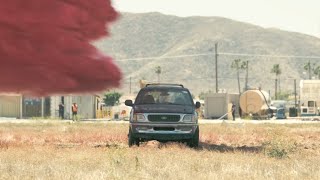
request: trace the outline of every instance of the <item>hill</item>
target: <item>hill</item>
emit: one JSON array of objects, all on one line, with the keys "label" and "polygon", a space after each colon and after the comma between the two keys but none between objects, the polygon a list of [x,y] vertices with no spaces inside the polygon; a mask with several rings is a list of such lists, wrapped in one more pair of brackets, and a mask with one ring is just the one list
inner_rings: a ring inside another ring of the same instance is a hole
[{"label": "hill", "polygon": [[[112,27],[111,33],[112,37],[107,39],[103,39],[95,43],[101,50],[114,57],[124,73],[124,79],[122,91],[128,94],[130,77],[132,84],[132,92],[139,90],[138,81],[141,79],[145,79],[151,82],[157,82],[157,75],[155,71],[156,66],[161,66],[162,72],[160,76],[161,82],[174,83],[182,83],[192,91],[194,95],[210,90],[215,91],[215,66],[214,45],[218,42],[218,75],[219,89],[223,89],[231,93],[238,93],[237,78],[235,70],[231,68],[231,64],[234,59],[240,59],[244,61],[249,61],[249,85],[253,87],[261,87],[265,90],[274,93],[275,75],[271,73],[272,66],[279,63],[282,72],[280,76],[280,87],[282,91],[286,91],[293,92],[293,79],[297,79],[297,83],[301,78],[308,78],[302,66],[311,59],[311,63],[316,63],[318,59],[313,59],[290,57],[279,57],[279,55],[302,56],[320,56],[320,39],[315,37],[299,33],[284,31],[272,28],[268,29],[250,24],[219,17],[180,17],[165,15],[158,13],[145,13],[139,14],[127,13],[123,13],[121,18]],[[244,88],[244,83],[245,71],[240,72],[241,82],[241,87]],[[134,59],[137,58],[145,58],[147,57],[155,57],[144,59]],[[273,55],[272,57],[260,55]]]}]

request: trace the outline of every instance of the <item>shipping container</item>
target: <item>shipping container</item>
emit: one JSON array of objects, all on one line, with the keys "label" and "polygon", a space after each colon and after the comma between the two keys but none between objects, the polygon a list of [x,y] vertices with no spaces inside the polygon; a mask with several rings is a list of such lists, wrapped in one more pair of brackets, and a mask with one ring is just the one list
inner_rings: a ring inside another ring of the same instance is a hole
[{"label": "shipping container", "polygon": [[233,102],[236,106],[236,116],[238,116],[239,102],[239,94],[219,93],[210,93],[205,96],[205,100],[204,105],[205,103],[204,113],[204,117],[208,119],[220,119],[218,118],[225,119],[230,119],[232,118],[231,113],[231,105]]}]

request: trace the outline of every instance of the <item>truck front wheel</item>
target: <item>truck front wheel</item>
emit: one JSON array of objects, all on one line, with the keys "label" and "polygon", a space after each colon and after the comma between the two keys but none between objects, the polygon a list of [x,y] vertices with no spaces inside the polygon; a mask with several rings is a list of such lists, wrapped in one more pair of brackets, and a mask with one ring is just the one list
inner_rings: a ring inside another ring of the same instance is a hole
[{"label": "truck front wheel", "polygon": [[130,148],[131,146],[135,145],[139,146],[140,143],[138,138],[135,138],[133,135],[131,128],[129,129],[128,140],[128,144]]},{"label": "truck front wheel", "polygon": [[194,148],[198,147],[199,145],[199,127],[198,127],[195,132],[193,136],[188,142],[188,146]]}]

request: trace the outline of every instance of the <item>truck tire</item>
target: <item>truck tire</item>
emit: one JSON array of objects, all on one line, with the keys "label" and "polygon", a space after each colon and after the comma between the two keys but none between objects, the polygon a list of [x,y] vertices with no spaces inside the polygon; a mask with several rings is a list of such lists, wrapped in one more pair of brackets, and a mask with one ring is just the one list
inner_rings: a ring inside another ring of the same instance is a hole
[{"label": "truck tire", "polygon": [[192,148],[195,148],[199,146],[199,127],[198,127],[195,132],[194,136],[188,141],[188,146]]},{"label": "truck tire", "polygon": [[131,129],[129,129],[128,140],[128,144],[130,148],[131,146],[135,145],[139,146],[140,142],[139,144],[139,139],[134,137],[132,133]]}]

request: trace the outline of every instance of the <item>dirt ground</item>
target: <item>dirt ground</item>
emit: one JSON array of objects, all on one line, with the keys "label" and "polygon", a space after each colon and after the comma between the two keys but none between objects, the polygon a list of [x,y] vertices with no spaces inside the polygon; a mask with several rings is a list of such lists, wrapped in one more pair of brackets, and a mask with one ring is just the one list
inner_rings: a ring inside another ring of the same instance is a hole
[{"label": "dirt ground", "polygon": [[243,123],[214,122],[200,125],[200,146],[195,149],[189,148],[184,144],[172,142],[164,143],[153,141],[142,143],[140,147],[128,147],[127,143],[128,123],[82,122],[76,123],[62,122],[45,122],[41,121],[30,123],[2,123],[0,127],[0,179],[129,179],[224,179],[317,179],[320,175],[320,123],[299,124]]}]

